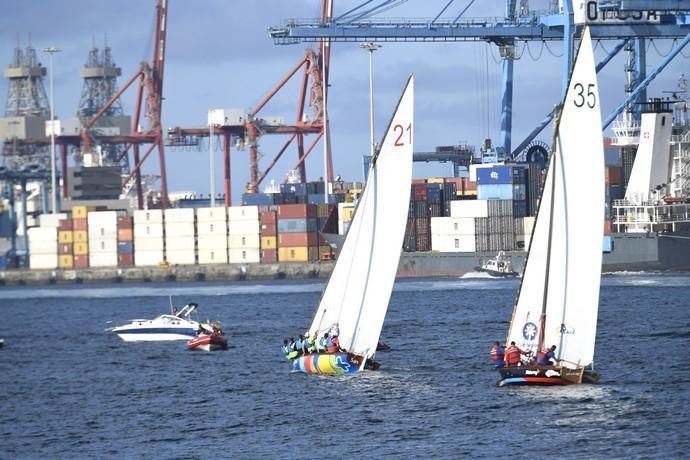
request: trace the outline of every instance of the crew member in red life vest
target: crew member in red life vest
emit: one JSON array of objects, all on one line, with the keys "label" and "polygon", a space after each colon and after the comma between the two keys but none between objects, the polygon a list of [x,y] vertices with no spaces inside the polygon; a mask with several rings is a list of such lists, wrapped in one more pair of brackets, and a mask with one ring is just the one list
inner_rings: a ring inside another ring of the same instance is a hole
[{"label": "crew member in red life vest", "polygon": [[557,346],[553,345],[548,349],[540,352],[537,360],[537,364],[547,366],[556,365],[555,351]]},{"label": "crew member in red life vest", "polygon": [[499,368],[504,367],[504,354],[505,352],[504,347],[501,346],[499,342],[494,342],[491,348],[490,353],[491,362],[494,367]]},{"label": "crew member in red life vest", "polygon": [[505,358],[504,356],[505,365],[509,367],[512,366],[516,366],[520,364],[520,355],[527,355],[529,352],[523,350],[516,346],[515,342],[513,340],[509,347],[505,351]]}]

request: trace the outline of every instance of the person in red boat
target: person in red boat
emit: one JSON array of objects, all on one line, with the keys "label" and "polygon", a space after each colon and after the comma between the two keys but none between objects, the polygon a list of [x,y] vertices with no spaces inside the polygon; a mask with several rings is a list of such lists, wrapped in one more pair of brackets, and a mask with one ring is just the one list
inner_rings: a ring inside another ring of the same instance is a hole
[{"label": "person in red boat", "polygon": [[551,366],[556,364],[556,360],[555,355],[556,346],[552,345],[549,349],[540,352],[537,361],[537,365]]},{"label": "person in red boat", "polygon": [[496,368],[500,368],[504,367],[504,359],[505,351],[504,347],[500,345],[500,343],[496,341],[493,344],[490,351],[491,364]]},{"label": "person in red boat", "polygon": [[521,355],[526,355],[530,353],[521,349],[512,341],[509,346],[505,351],[504,359],[506,367],[517,366],[520,364],[521,359]]}]

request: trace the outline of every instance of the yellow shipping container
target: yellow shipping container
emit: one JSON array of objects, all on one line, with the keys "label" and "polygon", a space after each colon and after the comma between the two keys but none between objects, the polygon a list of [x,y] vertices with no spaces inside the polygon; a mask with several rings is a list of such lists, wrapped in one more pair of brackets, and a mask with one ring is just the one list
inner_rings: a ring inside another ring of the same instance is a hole
[{"label": "yellow shipping container", "polygon": [[88,210],[89,209],[85,206],[74,206],[72,209],[72,218],[76,219],[77,218],[81,219],[82,218],[87,218]]},{"label": "yellow shipping container", "polygon": [[446,180],[442,177],[437,177],[435,178],[428,178],[426,179],[426,183],[431,184],[443,184],[445,181]]},{"label": "yellow shipping container", "polygon": [[58,268],[63,269],[72,269],[74,265],[74,259],[72,255],[59,255],[58,262]]},{"label": "yellow shipping container", "polygon": [[342,214],[343,215],[338,217],[344,222],[351,222],[355,211],[355,207],[343,207],[345,208],[341,208]]},{"label": "yellow shipping container", "polygon": [[88,255],[88,243],[74,243],[73,249],[74,253],[74,255]]},{"label": "yellow shipping container", "polygon": [[73,231],[67,231],[62,230],[58,231],[58,242],[62,244],[66,244],[73,243]]},{"label": "yellow shipping container", "polygon": [[314,246],[312,247],[287,247],[278,249],[278,260],[281,262],[302,262],[319,260],[319,246]]},{"label": "yellow shipping container", "polygon": [[277,237],[273,236],[263,236],[265,237],[261,237],[261,249],[276,249],[277,247]]},{"label": "yellow shipping container", "polygon": [[73,231],[73,242],[76,243],[88,243],[88,232],[84,230],[75,231],[77,230]]}]

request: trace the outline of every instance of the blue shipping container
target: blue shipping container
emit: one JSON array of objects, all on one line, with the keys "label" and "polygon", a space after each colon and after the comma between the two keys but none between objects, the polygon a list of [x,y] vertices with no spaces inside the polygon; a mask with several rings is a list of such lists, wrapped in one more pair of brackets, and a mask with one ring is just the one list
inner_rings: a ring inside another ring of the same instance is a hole
[{"label": "blue shipping container", "polygon": [[278,233],[297,233],[314,232],[318,231],[318,221],[314,218],[308,219],[300,218],[295,219],[279,219],[277,225]]},{"label": "blue shipping container", "polygon": [[607,253],[611,252],[613,247],[612,238],[610,235],[605,235],[603,239],[603,252]]},{"label": "blue shipping container", "polygon": [[477,185],[477,198],[481,200],[499,199],[500,200],[509,200],[513,198],[513,184],[487,184],[485,185]]},{"label": "blue shipping container", "polygon": [[526,182],[526,168],[518,166],[508,165],[499,165],[490,167],[477,169],[477,184],[511,184],[515,183],[522,184]]},{"label": "blue shipping container", "polygon": [[513,200],[513,217],[516,218],[523,217],[527,216],[527,202],[524,200]]},{"label": "blue shipping container", "polygon": [[274,204],[274,194],[263,194],[261,193],[253,194],[246,193],[242,195],[242,204],[248,206],[253,206],[270,205]]},{"label": "blue shipping container", "polygon": [[124,254],[133,253],[134,251],[134,245],[132,241],[119,241],[117,247],[117,252],[120,254]]},{"label": "blue shipping container", "polygon": [[[310,194],[307,199],[307,203],[312,204],[326,204],[326,202],[324,194]],[[332,204],[336,201],[334,201],[334,196],[332,195],[328,195],[328,204]]]}]

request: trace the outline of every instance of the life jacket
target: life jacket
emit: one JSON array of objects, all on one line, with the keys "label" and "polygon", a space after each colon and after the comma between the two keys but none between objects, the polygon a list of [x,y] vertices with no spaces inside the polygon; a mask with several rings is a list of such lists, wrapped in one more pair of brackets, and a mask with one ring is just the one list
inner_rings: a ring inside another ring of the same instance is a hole
[{"label": "life jacket", "polygon": [[319,338],[319,339],[317,347],[319,351],[326,351],[327,349],[327,339],[323,337]]},{"label": "life jacket", "polygon": [[290,352],[290,350],[289,345],[283,345],[282,348],[283,351],[286,356],[287,357]]},{"label": "life jacket", "polygon": [[327,351],[330,352],[335,352],[337,351],[337,347],[331,337],[329,337],[327,341]]},{"label": "life jacket", "polygon": [[511,345],[505,351],[505,362],[509,365],[516,364],[520,362],[520,351],[517,346]]},{"label": "life jacket", "polygon": [[302,341],[301,342],[298,338],[295,343],[296,350],[300,351],[301,352],[303,346]]},{"label": "life jacket", "polygon": [[502,361],[504,358],[504,353],[503,349],[499,346],[492,346],[491,350],[490,351],[490,356],[492,361]]},{"label": "life jacket", "polygon": [[316,349],[315,341],[313,337],[309,337],[308,339],[307,337],[307,347],[306,345],[307,350],[309,353],[313,353]]},{"label": "life jacket", "polygon": [[538,353],[537,364],[542,365],[552,365],[550,358],[553,358],[554,356],[551,350],[546,350]]},{"label": "life jacket", "polygon": [[287,358],[290,359],[295,359],[298,355],[299,354],[296,348],[296,344],[294,342],[289,344],[289,353],[287,354]]}]

